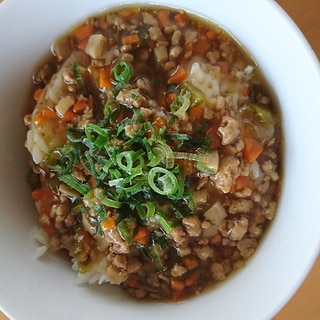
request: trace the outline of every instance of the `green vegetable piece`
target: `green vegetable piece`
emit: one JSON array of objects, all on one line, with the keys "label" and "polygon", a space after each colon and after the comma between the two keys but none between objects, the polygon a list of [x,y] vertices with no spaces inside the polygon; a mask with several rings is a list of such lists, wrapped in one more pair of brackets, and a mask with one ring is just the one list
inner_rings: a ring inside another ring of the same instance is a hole
[{"label": "green vegetable piece", "polygon": [[75,150],[72,146],[66,145],[67,146],[59,147],[55,147],[50,150],[47,155],[45,161],[46,165],[52,170],[62,174],[70,173],[72,170],[74,162],[75,156]]},{"label": "green vegetable piece", "polygon": [[90,188],[90,186],[86,184],[79,182],[73,175],[69,174],[65,175],[62,175],[58,177],[59,181],[63,182],[73,189],[80,193],[80,194],[85,195],[89,192]]},{"label": "green vegetable piece", "polygon": [[128,217],[122,220],[117,224],[117,228],[122,238],[129,244],[130,244],[133,242],[133,238],[134,232],[136,225],[136,218],[131,216]]},{"label": "green vegetable piece", "polygon": [[198,105],[205,101],[205,95],[203,92],[190,82],[189,81],[185,81],[182,85],[182,90],[186,90],[185,91],[190,93],[190,107],[193,107]]},{"label": "green vegetable piece", "polygon": [[74,62],[73,67],[73,72],[76,79],[76,80],[78,91],[81,94],[85,94],[86,92],[86,90],[82,76],[80,71],[79,62]]},{"label": "green vegetable piece", "polygon": [[157,193],[161,195],[167,195],[165,196],[173,195],[177,192],[179,185],[178,181],[174,174],[170,171],[164,168],[160,167],[153,167],[148,173],[148,182],[151,188]]}]

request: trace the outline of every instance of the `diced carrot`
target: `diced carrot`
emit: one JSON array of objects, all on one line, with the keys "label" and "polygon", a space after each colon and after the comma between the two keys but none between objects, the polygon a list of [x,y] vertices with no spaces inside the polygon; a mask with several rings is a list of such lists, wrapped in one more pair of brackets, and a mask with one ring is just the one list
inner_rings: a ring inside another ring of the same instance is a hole
[{"label": "diced carrot", "polygon": [[88,42],[88,38],[80,40],[79,41],[77,46],[79,50],[85,50],[86,46]]},{"label": "diced carrot", "polygon": [[148,229],[146,227],[138,226],[137,230],[138,230],[136,234],[134,235],[133,240],[139,243],[140,244],[145,245],[147,243],[148,239],[148,234],[149,236]]},{"label": "diced carrot", "polygon": [[248,96],[249,94],[249,90],[248,86],[243,86],[241,90],[241,94],[244,96]]},{"label": "diced carrot", "polygon": [[173,102],[177,95],[175,92],[169,92],[167,95],[167,100],[169,104],[173,103]]},{"label": "diced carrot", "polygon": [[34,117],[34,122],[36,126],[42,126],[45,122],[45,117],[41,114],[43,113],[37,113]]},{"label": "diced carrot", "polygon": [[220,232],[218,232],[212,236],[210,240],[211,243],[213,244],[217,244],[221,243],[222,239],[222,236]]},{"label": "diced carrot", "polygon": [[171,278],[170,281],[171,288],[176,291],[183,291],[185,287],[185,285],[184,281],[181,280],[176,278]]},{"label": "diced carrot", "polygon": [[199,265],[198,261],[197,260],[194,256],[187,256],[183,258],[183,262],[185,267],[189,270],[192,270],[198,267]]},{"label": "diced carrot", "polygon": [[136,278],[137,277],[132,276],[128,278],[127,282],[129,286],[129,287],[134,288],[136,288],[138,286],[138,282]]},{"label": "diced carrot", "polygon": [[180,83],[188,77],[188,72],[180,65],[178,65],[176,69],[170,76],[168,79],[168,84],[178,84]]},{"label": "diced carrot", "polygon": [[128,20],[135,16],[139,11],[137,10],[128,10],[121,12],[121,18],[125,20]]},{"label": "diced carrot", "polygon": [[236,180],[233,186],[232,187],[231,192],[233,192],[245,189],[245,188],[249,188],[253,190],[255,186],[254,185],[253,181],[247,176],[239,176]]},{"label": "diced carrot", "polygon": [[157,116],[159,117],[156,117],[153,123],[153,124],[157,130],[158,130],[166,125],[166,123],[167,123],[165,118],[163,117]]},{"label": "diced carrot", "polygon": [[40,97],[44,90],[45,89],[39,88],[37,88],[34,92],[33,99],[37,101]]},{"label": "diced carrot", "polygon": [[222,73],[228,73],[229,69],[229,63],[226,61],[220,61],[222,60],[219,61],[216,63],[218,67],[219,66]]},{"label": "diced carrot", "polygon": [[115,227],[116,225],[115,220],[112,218],[107,218],[107,219],[101,222],[101,227],[105,229],[109,229]]},{"label": "diced carrot", "polygon": [[169,11],[165,10],[161,10],[158,14],[158,17],[159,21],[163,27],[165,27],[171,25],[171,19],[170,21]]},{"label": "diced carrot", "polygon": [[216,32],[212,31],[214,30],[210,30],[208,31],[207,31],[206,35],[208,39],[208,40],[212,40],[216,39],[217,35]]},{"label": "diced carrot", "polygon": [[92,95],[89,95],[87,102],[89,108],[92,109],[94,108],[93,97]]},{"label": "diced carrot", "polygon": [[184,52],[191,51],[193,51],[193,43],[191,42],[187,42],[184,47]]},{"label": "diced carrot", "polygon": [[42,108],[41,113],[44,117],[48,119],[52,119],[55,120],[59,118],[55,111],[48,109],[43,109]]},{"label": "diced carrot", "polygon": [[191,120],[196,119],[201,119],[204,111],[204,107],[201,105],[197,105],[199,106],[195,106],[189,109],[189,115],[191,119]]},{"label": "diced carrot", "polygon": [[52,236],[56,234],[57,232],[57,230],[55,226],[53,225],[42,225],[42,229],[48,234]]},{"label": "diced carrot", "polygon": [[42,198],[43,196],[43,192],[42,188],[37,188],[33,190],[31,194],[31,195],[34,200],[38,200]]},{"label": "diced carrot", "polygon": [[209,50],[211,46],[211,44],[206,40],[200,39],[194,44],[193,49],[194,53],[201,55],[205,55]]},{"label": "diced carrot", "polygon": [[127,34],[122,36],[122,41],[123,45],[137,45],[139,43],[140,39],[138,34],[136,33],[132,33],[134,34]]},{"label": "diced carrot", "polygon": [[109,65],[110,66],[106,66],[100,70],[99,77],[99,85],[101,88],[105,88],[110,89],[112,88],[111,80],[110,78],[111,66]]},{"label": "diced carrot", "polygon": [[93,32],[93,26],[89,24],[85,24],[87,25],[82,25],[78,27],[74,30],[74,34],[78,40],[83,40],[89,38],[90,36]]},{"label": "diced carrot", "polygon": [[184,282],[185,284],[185,286],[191,286],[195,285],[198,280],[200,273],[200,272],[201,271],[197,270],[196,271],[192,273],[186,278]]},{"label": "diced carrot", "polygon": [[260,156],[263,151],[263,145],[256,140],[254,139],[249,138],[245,138],[244,141],[245,147],[244,145],[243,154],[244,159],[250,163],[252,163]]},{"label": "diced carrot", "polygon": [[73,107],[74,112],[78,112],[84,110],[86,108],[87,104],[88,103],[84,100],[80,100],[76,102]]},{"label": "diced carrot", "polygon": [[174,20],[178,23],[180,24],[185,23],[188,21],[188,16],[187,14],[183,12],[181,12],[177,13],[174,17]]},{"label": "diced carrot", "polygon": [[66,111],[61,119],[64,122],[68,122],[72,120],[75,116],[76,115],[71,108]]}]

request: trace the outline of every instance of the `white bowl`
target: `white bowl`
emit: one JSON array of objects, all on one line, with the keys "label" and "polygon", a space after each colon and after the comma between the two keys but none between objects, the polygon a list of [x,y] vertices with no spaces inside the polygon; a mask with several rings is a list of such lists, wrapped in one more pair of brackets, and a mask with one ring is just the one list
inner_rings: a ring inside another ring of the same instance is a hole
[{"label": "white bowl", "polygon": [[115,0],[55,0],[37,1],[6,0],[0,6],[0,106],[2,114],[0,118],[0,165],[1,175],[0,196],[1,206],[0,239],[0,306],[11,319],[79,319],[116,317],[120,319],[194,319],[208,316],[218,320],[241,319],[271,319],[295,292],[309,271],[319,252],[320,238],[319,226],[320,218],[317,202],[320,174],[318,167],[320,152],[318,145],[320,112],[318,107],[320,82],[319,63],[309,46],[298,29],[274,1],[262,0],[210,0],[157,0],[156,3],[181,7],[214,20],[231,32],[252,54],[260,66],[275,92],[281,107],[284,133],[284,175],[282,195],[277,216],[255,255],[244,269],[215,289],[183,303],[166,303],[154,304],[132,301],[114,287],[80,287],[76,285],[76,275],[71,269],[70,263],[59,256],[53,254],[40,261],[35,258],[36,245],[29,232],[38,221],[26,179],[27,169],[26,152],[24,148],[25,130],[22,119],[28,100],[31,76],[35,66],[44,53],[48,51],[53,40],[76,23],[99,10],[120,3]]}]

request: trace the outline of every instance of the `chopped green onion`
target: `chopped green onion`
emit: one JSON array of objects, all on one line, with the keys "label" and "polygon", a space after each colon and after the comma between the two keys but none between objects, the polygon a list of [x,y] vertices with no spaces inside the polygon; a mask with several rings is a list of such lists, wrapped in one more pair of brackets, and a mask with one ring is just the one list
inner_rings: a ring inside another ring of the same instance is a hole
[{"label": "chopped green onion", "polygon": [[117,82],[124,83],[128,83],[131,78],[132,74],[132,70],[130,64],[124,61],[121,61],[113,67],[112,72],[114,77]]},{"label": "chopped green onion", "polygon": [[80,70],[79,66],[79,62],[74,62],[73,67],[73,72],[76,80],[78,91],[81,94],[85,94],[86,92],[84,83]]},{"label": "chopped green onion", "polygon": [[121,236],[124,240],[130,244],[133,242],[133,236],[136,225],[136,220],[134,217],[130,216],[120,221],[117,225],[118,230]]},{"label": "chopped green onion", "polygon": [[193,107],[198,105],[205,101],[205,95],[203,92],[190,82],[188,81],[184,81],[181,88],[187,92],[191,93],[190,94],[190,107]]},{"label": "chopped green onion", "polygon": [[155,213],[156,209],[156,208],[153,202],[148,201],[148,202],[140,204],[141,203],[137,204],[136,208],[138,212],[138,214],[141,220],[144,220],[153,217]]},{"label": "chopped green onion", "polygon": [[170,221],[167,215],[167,214],[160,210],[157,210],[155,214],[155,216],[161,227],[165,232],[166,234],[170,234],[174,226],[172,221]]},{"label": "chopped green onion", "polygon": [[72,169],[74,163],[75,155],[75,150],[72,146],[66,145],[67,146],[59,147],[55,147],[50,150],[47,155],[45,161],[46,165],[52,170],[62,174],[70,173]]},{"label": "chopped green onion", "polygon": [[122,204],[120,201],[118,201],[108,198],[109,197],[104,197],[101,202],[104,205],[108,207],[114,208],[118,209],[121,208]]},{"label": "chopped green onion", "polygon": [[161,195],[166,195],[166,196],[175,194],[178,189],[179,185],[177,179],[174,174],[170,171],[161,167],[153,167],[148,173],[148,182],[151,188],[157,193]]},{"label": "chopped green onion", "polygon": [[86,184],[79,182],[73,175],[69,174],[65,175],[62,175],[58,177],[59,181],[63,182],[69,186],[71,188],[83,195],[87,194],[90,189],[90,187]]},{"label": "chopped green onion", "polygon": [[214,152],[206,153],[202,154],[200,153],[196,162],[196,167],[201,171],[208,174],[213,174],[217,173],[219,165],[219,158],[218,151],[212,151]]},{"label": "chopped green onion", "polygon": [[179,118],[181,118],[186,112],[189,108],[191,104],[190,97],[190,92],[187,91],[182,94],[183,95],[178,95],[170,106],[171,109],[173,114],[174,115]]}]

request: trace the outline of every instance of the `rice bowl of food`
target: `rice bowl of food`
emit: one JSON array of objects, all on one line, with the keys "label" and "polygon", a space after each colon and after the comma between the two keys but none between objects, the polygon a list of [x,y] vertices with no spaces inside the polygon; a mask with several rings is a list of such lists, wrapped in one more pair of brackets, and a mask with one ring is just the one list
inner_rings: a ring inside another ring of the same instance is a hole
[{"label": "rice bowl of food", "polygon": [[[85,318],[91,315],[106,314],[123,318],[155,316],[194,319],[201,312],[213,312],[218,319],[250,318],[267,319],[273,316],[291,296],[304,278],[318,253],[320,236],[314,230],[319,219],[312,204],[315,176],[312,168],[317,156],[310,158],[308,168],[302,163],[305,155],[316,151],[296,127],[308,124],[308,138],[316,136],[317,124],[310,112],[302,112],[307,99],[314,100],[312,88],[304,88],[296,74],[310,77],[315,88],[319,83],[318,63],[293,25],[272,2],[246,3],[258,15],[241,24],[225,13],[229,3],[203,4],[207,9],[194,8],[191,3],[142,2],[82,4],[77,10],[67,10],[75,4],[60,2],[41,4],[40,30],[34,20],[21,35],[18,28],[35,2],[15,9],[12,2],[3,7],[4,22],[11,25],[10,31],[4,34],[5,45],[0,57],[3,71],[11,70],[10,61],[19,67],[19,76],[13,72],[1,78],[1,106],[10,104],[10,123],[3,119],[3,138],[15,122],[18,132],[12,136],[18,141],[3,140],[3,205],[1,232],[2,273],[1,302],[5,311],[13,318]],[[264,29],[262,12],[277,22]],[[283,38],[270,37],[270,28],[283,29]],[[26,33],[33,35],[28,46],[20,50]],[[58,26],[49,10],[56,10],[60,18]],[[13,93],[12,83],[22,91],[19,97]],[[283,41],[285,48],[281,52],[274,50]],[[11,10],[15,10],[16,20],[9,20]],[[13,201],[11,194],[19,194],[19,201]],[[295,236],[302,231],[304,240]],[[16,280],[20,289],[11,284]],[[288,51],[298,53],[288,57]]]}]

